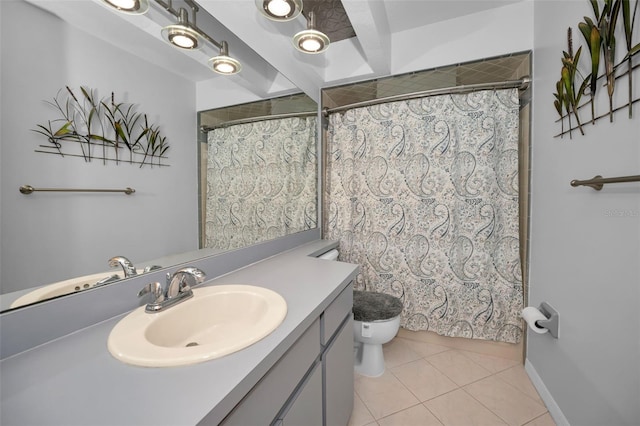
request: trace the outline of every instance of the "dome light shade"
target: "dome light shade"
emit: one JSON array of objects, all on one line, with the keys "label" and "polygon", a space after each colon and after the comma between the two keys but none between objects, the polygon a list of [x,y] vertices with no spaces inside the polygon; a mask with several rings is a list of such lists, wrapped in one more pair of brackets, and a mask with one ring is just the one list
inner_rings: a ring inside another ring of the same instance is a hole
[{"label": "dome light shade", "polygon": [[315,29],[315,15],[310,11],[309,16],[307,29],[299,32],[293,37],[293,41],[295,48],[304,53],[313,54],[324,52],[328,47],[330,43],[330,40],[327,35]]},{"label": "dome light shade", "polygon": [[311,29],[307,29],[296,34],[293,39],[295,47],[300,51],[305,53],[314,54],[320,53],[326,50],[330,44],[330,40],[324,33]]},{"label": "dome light shade", "polygon": [[199,40],[199,34],[190,28],[179,24],[174,25],[170,25],[162,29],[161,31],[163,38],[174,46],[181,49],[192,50],[199,48],[200,45]]},{"label": "dome light shade", "polygon": [[296,18],[302,11],[303,6],[302,4],[302,0],[255,0],[256,6],[260,13],[269,19],[276,21],[288,21]]},{"label": "dome light shade", "polygon": [[104,3],[113,8],[123,13],[134,14],[142,14],[146,13],[149,7],[148,0],[103,0]]},{"label": "dome light shade", "polygon": [[219,74],[227,75],[231,75],[239,73],[241,71],[242,67],[241,63],[228,55],[228,45],[226,41],[222,41],[221,44],[220,55],[214,57],[209,60],[213,71]]},{"label": "dome light shade", "polygon": [[161,33],[164,39],[176,47],[181,49],[190,50],[198,49],[200,46],[200,34],[195,30],[189,26],[189,23],[186,10],[182,8],[179,11],[178,23],[170,25],[162,29]]}]

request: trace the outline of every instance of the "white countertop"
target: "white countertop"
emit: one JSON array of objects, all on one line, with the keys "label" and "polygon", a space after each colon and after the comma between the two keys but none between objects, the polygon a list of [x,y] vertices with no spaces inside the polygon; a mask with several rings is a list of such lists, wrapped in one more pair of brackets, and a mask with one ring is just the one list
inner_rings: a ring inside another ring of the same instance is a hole
[{"label": "white countertop", "polygon": [[350,281],[356,277],[357,265],[312,258],[308,255],[318,252],[328,241],[316,241],[203,283],[202,286],[222,284],[249,284],[269,288],[281,294],[287,302],[288,312],[284,322],[267,337],[245,349],[221,358],[189,366],[165,368],[145,368],[123,364],[112,357],[107,348],[107,338],[112,328],[125,314],[102,322],[56,340],[0,361],[0,425],[179,425],[196,424],[214,409],[212,418],[220,421],[275,363]]}]

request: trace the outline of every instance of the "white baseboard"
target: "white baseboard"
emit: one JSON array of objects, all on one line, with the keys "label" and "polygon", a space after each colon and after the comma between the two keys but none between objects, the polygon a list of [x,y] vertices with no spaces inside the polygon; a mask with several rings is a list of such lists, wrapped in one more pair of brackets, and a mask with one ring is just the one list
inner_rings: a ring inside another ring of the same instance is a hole
[{"label": "white baseboard", "polygon": [[570,426],[570,424],[562,412],[560,408],[545,385],[535,369],[528,359],[526,359],[524,368],[534,386],[545,404],[552,418],[558,426]]}]

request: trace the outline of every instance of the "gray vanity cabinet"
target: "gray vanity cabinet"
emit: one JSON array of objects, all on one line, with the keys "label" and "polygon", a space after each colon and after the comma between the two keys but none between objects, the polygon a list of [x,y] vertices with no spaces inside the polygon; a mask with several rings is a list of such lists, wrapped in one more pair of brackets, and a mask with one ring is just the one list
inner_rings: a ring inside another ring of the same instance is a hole
[{"label": "gray vanity cabinet", "polygon": [[354,366],[353,320],[350,314],[327,349],[324,352],[322,361],[323,365],[325,389],[325,426],[331,426],[347,425],[351,415],[354,401]]},{"label": "gray vanity cabinet", "polygon": [[[307,373],[316,361],[321,350],[320,342],[318,338],[320,331],[320,319],[316,320],[263,377],[221,423],[225,426],[264,426],[272,424],[278,415],[299,387],[302,380],[306,377]],[[201,424],[208,424],[205,419]]]},{"label": "gray vanity cabinet", "polygon": [[[353,295],[352,283],[336,298],[229,414],[225,418],[221,424],[225,426],[263,426],[267,425],[284,426],[346,426],[352,411],[354,390],[352,305]],[[200,424],[208,424],[206,417]]]},{"label": "gray vanity cabinet", "polygon": [[322,379],[322,364],[318,361],[314,366],[311,373],[302,384],[300,389],[295,394],[292,401],[285,409],[274,424],[274,426],[323,426],[323,409],[322,398],[323,394]]}]

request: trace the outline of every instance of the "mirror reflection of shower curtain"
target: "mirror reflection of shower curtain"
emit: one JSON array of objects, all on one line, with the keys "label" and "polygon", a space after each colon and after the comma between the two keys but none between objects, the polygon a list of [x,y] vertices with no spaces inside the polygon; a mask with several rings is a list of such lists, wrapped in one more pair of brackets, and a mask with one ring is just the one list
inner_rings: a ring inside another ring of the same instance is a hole
[{"label": "mirror reflection of shower curtain", "polygon": [[276,119],[237,125],[211,130],[208,135],[205,243],[206,248],[232,249],[243,247],[316,227],[317,222],[316,205],[317,191],[316,164],[316,116]]},{"label": "mirror reflection of shower curtain", "polygon": [[362,267],[355,288],[382,292],[400,297],[404,304],[400,325],[409,330],[429,330],[445,336],[473,338],[517,343],[523,334],[519,314],[524,303],[519,248],[518,162],[519,110],[518,89],[509,89],[437,96],[376,105],[333,114],[329,117],[327,167],[327,213],[325,238],[340,240],[340,260],[357,263]]}]

